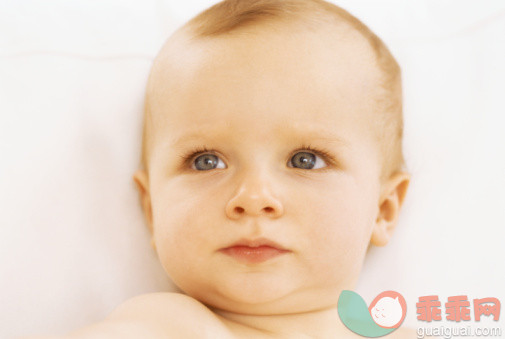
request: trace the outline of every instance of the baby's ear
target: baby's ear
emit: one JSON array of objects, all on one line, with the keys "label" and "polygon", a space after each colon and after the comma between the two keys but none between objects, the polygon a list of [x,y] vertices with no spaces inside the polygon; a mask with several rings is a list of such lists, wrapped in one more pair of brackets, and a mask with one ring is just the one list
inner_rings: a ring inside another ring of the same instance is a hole
[{"label": "baby's ear", "polygon": [[148,176],[145,170],[138,170],[133,174],[133,179],[139,192],[140,199],[142,208],[147,222],[147,225],[152,235],[153,230],[152,221],[152,214],[151,201],[149,189],[149,185]]},{"label": "baby's ear", "polygon": [[376,246],[384,246],[389,242],[397,223],[401,207],[405,197],[410,180],[410,174],[403,172],[399,172],[391,176],[383,185],[381,198],[379,202],[379,212],[372,234],[371,243]]}]

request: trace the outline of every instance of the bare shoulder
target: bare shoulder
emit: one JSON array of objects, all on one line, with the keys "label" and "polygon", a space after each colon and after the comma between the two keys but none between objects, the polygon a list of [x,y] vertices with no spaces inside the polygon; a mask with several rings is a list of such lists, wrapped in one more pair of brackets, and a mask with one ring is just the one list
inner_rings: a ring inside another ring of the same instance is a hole
[{"label": "bare shoulder", "polygon": [[137,296],[128,300],[115,309],[107,318],[107,320],[114,320],[119,318],[154,319],[162,320],[164,322],[173,317],[178,318],[182,315],[197,314],[204,316],[205,314],[212,318],[214,314],[203,304],[195,299],[186,295],[179,293],[159,292],[161,293],[153,293]]},{"label": "bare shoulder", "polygon": [[218,336],[226,338],[228,336],[227,329],[216,315],[207,307],[196,299],[180,293],[172,293],[164,292],[162,293],[154,293],[137,296],[127,301],[114,310],[106,319],[106,321],[128,321],[126,320],[139,321],[164,333],[166,338],[168,334],[188,337],[201,338],[205,338],[207,333],[214,337]]},{"label": "bare shoulder", "polygon": [[232,337],[227,329],[215,314],[204,305],[193,298],[179,293],[153,293],[138,296],[128,300],[118,307],[103,321],[70,334],[67,338],[77,339],[114,338],[212,338],[218,337],[223,338]]}]

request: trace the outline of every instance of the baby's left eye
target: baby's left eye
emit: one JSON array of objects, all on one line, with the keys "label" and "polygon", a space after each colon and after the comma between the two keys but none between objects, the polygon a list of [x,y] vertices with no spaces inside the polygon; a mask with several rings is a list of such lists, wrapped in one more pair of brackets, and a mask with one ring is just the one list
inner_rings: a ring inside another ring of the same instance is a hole
[{"label": "baby's left eye", "polygon": [[328,166],[322,158],[315,154],[310,152],[303,151],[296,153],[289,161],[287,166],[292,167],[303,169],[317,169]]}]

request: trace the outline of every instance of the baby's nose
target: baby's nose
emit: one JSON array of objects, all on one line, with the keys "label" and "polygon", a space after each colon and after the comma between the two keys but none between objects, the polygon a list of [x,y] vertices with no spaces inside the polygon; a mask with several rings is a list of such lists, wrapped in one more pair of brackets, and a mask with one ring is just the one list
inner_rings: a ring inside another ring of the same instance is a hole
[{"label": "baby's nose", "polygon": [[257,184],[242,185],[234,196],[230,200],[227,204],[226,211],[227,216],[232,219],[237,219],[245,215],[254,216],[266,216],[272,218],[279,218],[284,212],[283,206],[279,199],[276,198],[268,188],[263,185],[256,183]]}]

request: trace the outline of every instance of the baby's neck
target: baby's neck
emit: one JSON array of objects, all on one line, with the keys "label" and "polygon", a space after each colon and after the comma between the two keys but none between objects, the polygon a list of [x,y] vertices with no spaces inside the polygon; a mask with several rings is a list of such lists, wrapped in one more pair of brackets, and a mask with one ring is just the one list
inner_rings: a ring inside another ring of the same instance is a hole
[{"label": "baby's neck", "polygon": [[233,332],[240,332],[252,336],[262,334],[266,337],[285,338],[336,338],[334,337],[342,338],[353,337],[350,331],[341,323],[336,306],[335,307],[311,311],[302,313],[278,315],[254,315],[240,314],[219,310],[213,310]]}]

